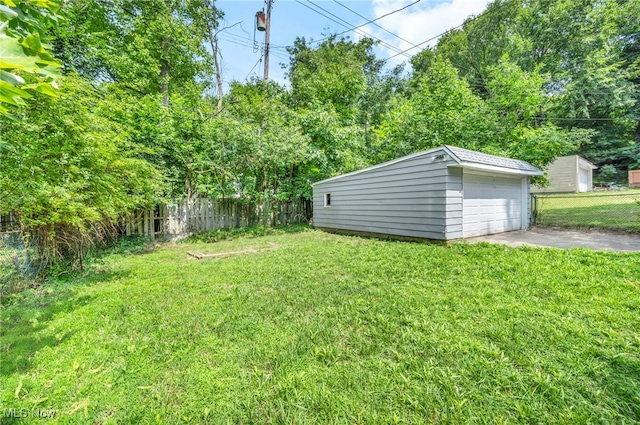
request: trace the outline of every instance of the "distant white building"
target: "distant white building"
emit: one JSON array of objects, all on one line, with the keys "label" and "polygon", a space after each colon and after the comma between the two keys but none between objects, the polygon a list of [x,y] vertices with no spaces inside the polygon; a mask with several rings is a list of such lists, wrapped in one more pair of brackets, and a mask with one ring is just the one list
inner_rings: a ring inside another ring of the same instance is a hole
[{"label": "distant white building", "polygon": [[577,155],[558,157],[554,162],[550,164],[547,170],[548,177],[550,184],[545,187],[539,187],[532,184],[531,193],[570,193],[587,192],[593,190],[593,170],[599,168],[587,160]]}]

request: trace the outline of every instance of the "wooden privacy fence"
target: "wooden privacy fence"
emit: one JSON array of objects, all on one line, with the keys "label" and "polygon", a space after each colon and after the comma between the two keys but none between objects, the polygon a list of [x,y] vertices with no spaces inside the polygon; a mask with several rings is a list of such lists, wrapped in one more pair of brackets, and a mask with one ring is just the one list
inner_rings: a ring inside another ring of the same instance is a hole
[{"label": "wooden privacy fence", "polygon": [[224,228],[235,228],[259,225],[275,226],[308,222],[312,215],[311,201],[303,200],[287,202],[283,201],[278,201],[259,203],[244,203],[234,199],[220,199],[197,198],[170,204],[157,206],[153,209],[146,209],[137,212],[125,220],[124,231],[126,235],[142,235],[152,237],[171,237],[184,236],[195,233]]}]

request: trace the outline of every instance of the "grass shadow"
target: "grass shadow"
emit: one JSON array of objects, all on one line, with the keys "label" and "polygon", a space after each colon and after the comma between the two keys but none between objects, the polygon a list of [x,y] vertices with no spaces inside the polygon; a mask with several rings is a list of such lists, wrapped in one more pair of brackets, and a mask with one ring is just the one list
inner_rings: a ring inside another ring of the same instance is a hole
[{"label": "grass shadow", "polygon": [[56,280],[21,292],[5,298],[0,306],[0,376],[5,377],[15,373],[23,373],[29,369],[31,360],[37,352],[46,347],[54,347],[66,341],[74,333],[50,334],[44,332],[58,315],[69,313],[78,308],[91,303],[94,297],[88,295],[76,296],[76,290],[81,287],[102,283],[121,278],[129,274],[128,272],[92,271],[78,278]]},{"label": "grass shadow", "polygon": [[201,242],[208,243],[212,243],[240,238],[255,238],[274,235],[298,233],[313,229],[309,224],[299,224],[273,227],[267,226],[255,226],[231,229],[227,228],[218,229],[195,234],[188,237],[181,241],[185,243],[196,243]]}]

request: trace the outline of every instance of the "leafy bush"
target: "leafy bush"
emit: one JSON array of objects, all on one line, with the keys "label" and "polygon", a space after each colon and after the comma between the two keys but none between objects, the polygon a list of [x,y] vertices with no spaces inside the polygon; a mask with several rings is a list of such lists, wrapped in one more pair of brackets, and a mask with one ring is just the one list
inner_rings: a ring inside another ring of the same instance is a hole
[{"label": "leafy bush", "polygon": [[107,111],[113,108],[108,98],[102,97],[91,85],[76,77],[65,77],[61,82],[61,96],[56,98],[41,96],[34,100],[32,107],[24,111],[19,122],[0,117],[0,132],[5,143],[0,160],[0,186],[4,189],[0,214],[11,212],[19,221],[23,234],[29,234],[31,242],[35,243],[44,262],[50,264],[62,263],[81,268],[87,249],[96,243],[111,240],[119,234],[118,221],[122,215],[153,202],[161,191],[161,176],[159,171],[143,158],[139,147],[130,142],[129,129],[107,118]]}]

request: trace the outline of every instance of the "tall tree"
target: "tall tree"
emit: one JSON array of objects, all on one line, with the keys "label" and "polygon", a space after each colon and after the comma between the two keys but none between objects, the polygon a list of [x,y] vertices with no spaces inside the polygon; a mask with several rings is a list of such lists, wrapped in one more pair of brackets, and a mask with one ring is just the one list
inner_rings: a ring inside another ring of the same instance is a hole
[{"label": "tall tree", "polygon": [[391,88],[394,84],[380,77],[382,62],[376,59],[372,52],[373,40],[363,39],[356,43],[344,38],[338,38],[331,36],[314,47],[312,43],[300,38],[296,40],[293,47],[289,48],[290,60],[288,75],[291,82],[291,105],[301,115],[301,126],[305,134],[309,136],[311,148],[317,158],[314,166],[315,180],[359,168],[368,164],[367,142],[372,120],[379,120],[381,103],[387,98],[377,84]]},{"label": "tall tree", "polygon": [[303,173],[309,161],[309,136],[303,135],[298,114],[289,107],[289,95],[285,88],[275,83],[256,79],[246,84],[233,83],[228,98],[228,106],[217,116],[205,124],[205,136],[194,157],[193,168],[198,191],[216,196],[238,197],[248,200],[288,200],[308,195],[308,184]]},{"label": "tall tree", "polygon": [[458,72],[447,60],[437,60],[415,81],[415,87],[410,96],[396,100],[394,105],[387,114],[386,118],[376,130],[378,140],[375,146],[377,161],[389,160],[399,156],[445,144],[475,149],[484,139],[484,126],[482,122],[483,105],[480,99],[473,94],[466,80],[459,78]]},{"label": "tall tree", "polygon": [[614,164],[619,169],[624,169],[636,163],[638,150],[634,135],[640,128],[638,122],[638,92],[634,77],[633,52],[639,30],[640,2],[636,0],[621,1],[613,0],[598,1],[590,0],[497,0],[490,4],[486,12],[475,18],[467,20],[462,29],[442,37],[435,51],[423,53],[420,60],[415,61],[419,68],[427,64],[429,55],[448,58],[467,80],[474,91],[485,99],[490,95],[487,86],[491,70],[498,62],[498,58],[506,55],[524,71],[547,76],[545,86],[546,95],[551,102],[543,118],[561,128],[590,130],[592,137],[575,149],[599,165]]},{"label": "tall tree", "polygon": [[[141,94],[160,93],[164,94],[189,92],[193,85],[201,85],[211,81],[211,71],[213,67],[213,55],[208,49],[208,37],[222,15],[211,0],[68,0],[64,9],[69,17],[69,23],[58,32],[55,44],[56,53],[64,62],[65,69],[74,71],[94,81],[118,82]],[[169,102],[165,96],[162,101]]]},{"label": "tall tree", "polygon": [[447,144],[478,150],[492,154],[522,159],[543,168],[557,157],[574,149],[592,134],[587,131],[562,131],[552,124],[540,120],[540,113],[545,109],[544,80],[538,73],[526,73],[505,57],[494,66],[487,69],[486,82],[484,86],[485,99],[473,93],[466,79],[460,78],[457,69],[447,60],[435,59],[417,80],[410,96],[400,100],[377,129],[379,160],[386,160],[417,151]]}]

